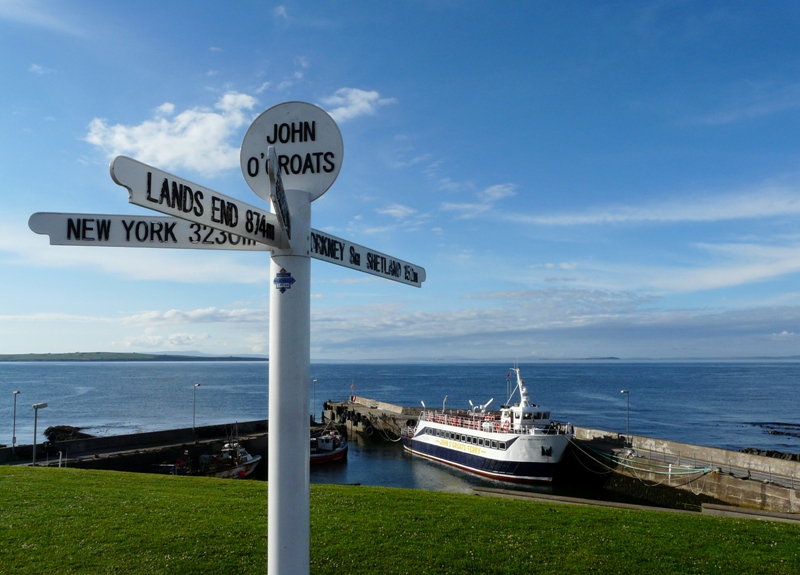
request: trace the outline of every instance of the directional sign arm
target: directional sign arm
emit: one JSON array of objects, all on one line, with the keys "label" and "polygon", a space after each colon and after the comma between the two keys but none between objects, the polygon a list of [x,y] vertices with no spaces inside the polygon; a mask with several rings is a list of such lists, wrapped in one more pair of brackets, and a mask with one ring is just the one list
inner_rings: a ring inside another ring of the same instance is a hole
[{"label": "directional sign arm", "polygon": [[420,266],[404,261],[371,249],[320,231],[312,229],[310,235],[310,254],[312,258],[332,263],[416,287],[420,287],[426,278],[425,269]]},{"label": "directional sign arm", "polygon": [[291,218],[287,200],[282,181],[276,153],[274,146],[268,146],[269,166],[270,192],[270,198],[275,212],[278,216],[278,220],[288,239],[291,240]]},{"label": "directional sign arm", "polygon": [[50,236],[50,245],[70,245],[102,247],[133,247],[258,251],[270,251],[269,245],[182,219],[158,216],[118,215],[63,213],[39,213],[32,214],[29,220],[29,228],[36,233]]},{"label": "directional sign arm", "polygon": [[288,241],[279,224],[276,216],[268,211],[248,204],[127,157],[119,156],[110,163],[111,178],[118,184],[128,189],[130,203],[172,216],[243,237],[277,248],[288,248]]}]

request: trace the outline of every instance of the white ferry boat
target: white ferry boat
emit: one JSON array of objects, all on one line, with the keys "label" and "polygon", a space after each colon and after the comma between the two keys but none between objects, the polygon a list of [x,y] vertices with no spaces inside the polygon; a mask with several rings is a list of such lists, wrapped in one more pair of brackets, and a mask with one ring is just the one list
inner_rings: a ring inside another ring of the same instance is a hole
[{"label": "white ferry boat", "polygon": [[[445,412],[443,404],[442,412],[424,409],[415,426],[406,428],[402,437],[404,448],[413,454],[454,466],[463,470],[498,480],[528,483],[552,483],[555,466],[560,462],[573,435],[573,427],[568,423],[560,423],[550,420],[550,412],[530,401],[519,368],[511,368],[516,375],[517,384],[506,405],[501,406],[499,413],[485,411],[492,400],[483,405],[472,407],[470,411]],[[521,400],[512,406],[510,402],[518,391]]]}]

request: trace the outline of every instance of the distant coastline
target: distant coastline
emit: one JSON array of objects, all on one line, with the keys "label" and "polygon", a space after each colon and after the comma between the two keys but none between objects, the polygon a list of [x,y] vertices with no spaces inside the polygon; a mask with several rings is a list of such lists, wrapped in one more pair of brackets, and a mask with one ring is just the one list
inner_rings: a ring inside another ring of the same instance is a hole
[{"label": "distant coastline", "polygon": [[73,353],[42,353],[20,354],[0,354],[0,362],[119,362],[142,361],[148,362],[179,361],[195,362],[234,361],[252,362],[257,361],[266,362],[269,358],[255,357],[227,356],[208,356],[160,354],[126,353],[98,352],[75,352]]}]

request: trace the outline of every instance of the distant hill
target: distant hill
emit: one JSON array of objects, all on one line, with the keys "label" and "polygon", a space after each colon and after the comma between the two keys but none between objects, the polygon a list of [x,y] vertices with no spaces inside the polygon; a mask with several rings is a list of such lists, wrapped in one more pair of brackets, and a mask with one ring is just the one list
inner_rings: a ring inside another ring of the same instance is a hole
[{"label": "distant hill", "polygon": [[195,362],[224,361],[268,361],[268,358],[260,357],[221,356],[162,354],[123,353],[100,352],[77,352],[71,353],[16,354],[0,354],[0,362],[101,362],[146,361],[150,362],[159,361],[186,361]]}]

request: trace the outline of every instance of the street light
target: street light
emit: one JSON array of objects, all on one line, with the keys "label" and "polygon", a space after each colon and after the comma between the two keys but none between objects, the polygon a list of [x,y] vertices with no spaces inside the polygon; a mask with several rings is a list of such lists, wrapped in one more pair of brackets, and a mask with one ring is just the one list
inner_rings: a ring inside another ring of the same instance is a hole
[{"label": "street light", "polygon": [[33,454],[32,466],[35,466],[36,464],[37,430],[38,418],[38,410],[42,409],[47,407],[47,403],[38,403],[32,405],[35,413],[34,428]]},{"label": "street light", "polygon": [[13,391],[12,393],[14,402],[13,415],[13,420],[12,443],[12,459],[16,458],[15,457],[16,429],[16,410],[17,396],[21,391]]},{"label": "street light", "polygon": [[621,390],[621,394],[626,394],[627,404],[627,409],[626,430],[626,434],[628,438],[628,442],[631,443],[630,436],[630,395],[629,390]]},{"label": "street light", "polygon": [[193,431],[193,435],[195,435],[196,412],[196,393],[197,389],[202,384],[196,383],[198,384],[194,384],[193,395],[194,395],[193,404],[193,423],[192,427]]},{"label": "street light", "polygon": [[313,385],[313,394],[312,415],[312,421],[315,422],[316,400],[316,384],[318,380],[316,379],[312,379]]}]

